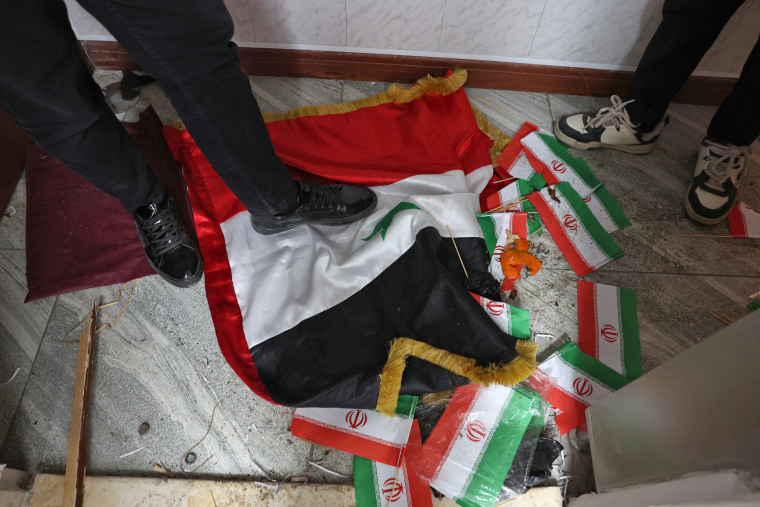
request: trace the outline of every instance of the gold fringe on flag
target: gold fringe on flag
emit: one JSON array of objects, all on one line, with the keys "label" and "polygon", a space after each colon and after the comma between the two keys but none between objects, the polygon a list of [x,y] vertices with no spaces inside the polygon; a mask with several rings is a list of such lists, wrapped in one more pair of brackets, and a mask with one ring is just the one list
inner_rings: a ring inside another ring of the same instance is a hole
[{"label": "gold fringe on flag", "polygon": [[505,134],[488,120],[486,116],[473,105],[471,106],[472,110],[477,123],[480,130],[484,132],[494,143],[489,151],[494,167],[498,165],[497,160],[499,156],[504,150],[512,138]]},{"label": "gold fringe on flag", "polygon": [[485,367],[478,366],[474,359],[459,355],[410,338],[396,338],[391,345],[388,360],[381,373],[378,400],[376,409],[381,413],[390,416],[394,416],[400,390],[403,373],[406,366],[406,359],[410,356],[425,360],[457,375],[468,378],[470,382],[485,385],[496,384],[511,386],[529,377],[535,372],[537,365],[536,361],[537,343],[525,340],[517,340],[516,349],[518,357],[505,365],[491,364]]}]

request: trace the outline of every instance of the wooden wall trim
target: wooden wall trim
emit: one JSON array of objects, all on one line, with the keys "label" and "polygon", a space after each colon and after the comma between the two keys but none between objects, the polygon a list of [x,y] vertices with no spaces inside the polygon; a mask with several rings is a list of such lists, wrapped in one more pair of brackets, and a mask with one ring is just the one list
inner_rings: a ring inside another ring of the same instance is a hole
[{"label": "wooden wall trim", "polygon": [[[410,83],[427,74],[440,75],[449,69],[463,68],[469,71],[468,87],[594,96],[625,95],[633,72],[510,63],[460,59],[282,49],[252,48],[240,48],[239,53],[243,63],[243,71],[249,75],[259,75]],[[731,91],[736,80],[728,78],[691,77],[674,101],[705,105],[719,105]],[[139,66],[118,43],[103,41],[81,41],[88,58],[96,68],[107,70],[139,70]]]}]

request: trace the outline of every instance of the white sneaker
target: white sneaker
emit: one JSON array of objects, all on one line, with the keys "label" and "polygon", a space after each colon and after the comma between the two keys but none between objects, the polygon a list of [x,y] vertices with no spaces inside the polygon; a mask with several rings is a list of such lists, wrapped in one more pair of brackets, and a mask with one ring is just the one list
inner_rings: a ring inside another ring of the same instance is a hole
[{"label": "white sneaker", "polygon": [[713,139],[705,138],[699,151],[693,180],[684,200],[684,205],[687,216],[697,222],[704,224],[715,224],[721,222],[729,213],[734,206],[741,177],[744,171],[750,151],[748,147],[720,143]]},{"label": "white sneaker", "polygon": [[594,115],[583,113],[579,113],[560,118],[554,125],[554,134],[562,142],[577,149],[609,148],[635,154],[647,154],[655,149],[657,140],[664,127],[668,122],[667,114],[651,132],[643,132],[639,126],[631,121],[625,106],[634,100],[623,102],[616,94],[611,97],[612,106],[603,108]]}]

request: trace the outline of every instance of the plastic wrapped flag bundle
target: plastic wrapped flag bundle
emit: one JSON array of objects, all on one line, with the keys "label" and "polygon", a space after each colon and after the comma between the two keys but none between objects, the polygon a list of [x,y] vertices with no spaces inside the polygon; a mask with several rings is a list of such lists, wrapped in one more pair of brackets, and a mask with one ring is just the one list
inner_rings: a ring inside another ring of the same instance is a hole
[{"label": "plastic wrapped flag bundle", "polygon": [[[457,388],[442,416],[423,446],[422,453],[415,465],[421,476],[430,481],[431,486],[464,507],[490,507],[501,498],[508,498],[524,492],[526,478],[537,439],[543,427],[544,417],[544,403],[538,394],[523,387],[486,386],[471,384]],[[510,476],[509,489],[503,492],[505,480]]]}]

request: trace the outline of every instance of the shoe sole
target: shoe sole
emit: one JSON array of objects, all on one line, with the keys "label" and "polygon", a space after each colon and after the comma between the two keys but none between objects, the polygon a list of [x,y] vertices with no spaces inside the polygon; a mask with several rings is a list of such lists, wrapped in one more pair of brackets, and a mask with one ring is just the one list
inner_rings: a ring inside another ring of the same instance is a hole
[{"label": "shoe sole", "polygon": [[326,219],[317,221],[299,222],[294,223],[271,229],[264,228],[257,224],[251,218],[251,223],[254,230],[258,233],[264,235],[271,235],[286,231],[304,225],[319,225],[336,226],[347,225],[367,216],[373,212],[377,205],[377,200],[376,198],[372,205],[366,209],[348,219],[344,218]]},{"label": "shoe sole", "polygon": [[631,145],[622,145],[610,144],[599,142],[590,142],[586,143],[578,141],[564,134],[558,127],[559,120],[554,123],[554,134],[556,138],[565,144],[571,147],[583,150],[598,149],[613,149],[628,153],[641,155],[651,153],[656,148],[657,142],[647,144]]},{"label": "shoe sole", "polygon": [[697,214],[693,208],[690,204],[687,195],[684,200],[684,207],[687,217],[696,222],[701,224],[708,225],[714,225],[719,223],[725,220],[729,213],[717,218],[707,218]]}]

